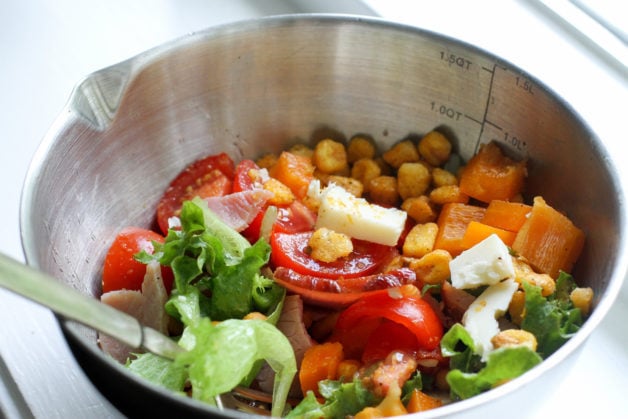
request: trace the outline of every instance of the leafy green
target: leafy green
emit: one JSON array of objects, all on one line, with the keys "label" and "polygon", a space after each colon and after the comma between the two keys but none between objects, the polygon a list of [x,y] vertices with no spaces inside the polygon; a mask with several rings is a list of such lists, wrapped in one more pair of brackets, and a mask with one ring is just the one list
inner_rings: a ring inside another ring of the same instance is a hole
[{"label": "leafy green", "polygon": [[308,392],[306,396],[286,417],[303,419],[334,418],[342,419],[354,415],[366,407],[375,405],[379,401],[373,393],[367,389],[359,379],[355,379],[354,381],[346,383],[332,380],[326,380],[319,382],[319,390],[321,394],[326,400],[322,403],[318,401],[313,392]]},{"label": "leafy green", "polygon": [[480,356],[476,353],[475,344],[471,336],[461,323],[456,323],[446,332],[441,341],[441,349],[443,356],[450,357],[450,368],[459,370],[463,372],[475,372],[480,370],[484,365]]},{"label": "leafy green", "polygon": [[273,281],[261,275],[260,270],[269,261],[270,245],[263,239],[252,245],[240,234],[223,223],[207,206],[206,202],[199,198],[184,202],[180,213],[181,230],[170,229],[164,244],[155,243],[153,255],[144,252],[139,254],[136,259],[145,263],[154,259],[163,265],[171,266],[175,279],[175,285],[166,307],[167,312],[177,319],[180,315],[171,301],[181,295],[188,293],[188,287],[194,287],[201,291],[199,302],[202,315],[207,316],[214,320],[224,320],[232,318],[240,318],[253,311],[260,311],[266,313],[273,311],[283,298],[284,290]]},{"label": "leafy green", "polygon": [[423,390],[424,386],[424,380],[420,370],[417,370],[414,375],[403,384],[402,389],[402,395],[401,399],[404,404],[407,404],[411,395],[414,390]]},{"label": "leafy green", "polygon": [[570,293],[576,286],[571,275],[561,272],[556,282],[556,291],[546,298],[542,296],[540,288],[527,283],[523,284],[526,297],[525,304],[525,315],[521,327],[536,336],[538,346],[536,351],[545,359],[554,352],[579,330],[583,321],[581,311],[574,307],[569,297]]},{"label": "leafy green", "polygon": [[127,367],[132,371],[140,376],[157,385],[175,392],[183,392],[187,377],[187,371],[183,366],[175,365],[172,361],[151,353],[145,353],[141,354],[137,354],[135,360],[127,362]]},{"label": "leafy green", "polygon": [[[164,244],[155,243],[153,255],[144,252],[136,255],[136,259],[145,263],[155,260],[172,268],[175,278],[174,287],[166,306],[167,312],[185,325],[178,344],[188,350],[177,356],[174,362],[148,355],[139,357],[127,365],[130,369],[158,384],[175,391],[182,391],[186,381],[192,385],[192,397],[215,405],[215,397],[240,385],[248,385],[265,361],[275,372],[272,414],[279,417],[284,412],[289,389],[296,373],[296,362],[293,349],[285,335],[274,326],[282,307],[285,290],[260,273],[269,260],[270,246],[264,239],[252,245],[238,233],[227,226],[209,210],[204,200],[196,199],[184,202],[180,216],[181,230],[170,229]],[[267,320],[240,320],[251,311],[262,311],[268,315]],[[217,325],[212,320],[222,320]]]},{"label": "leafy green", "polygon": [[532,368],[556,350],[578,330],[583,322],[580,310],[574,307],[570,299],[570,293],[576,286],[574,280],[569,274],[561,273],[557,279],[555,292],[546,298],[541,295],[541,288],[524,282],[523,285],[526,297],[525,306],[525,316],[521,328],[534,334],[537,340],[537,352],[523,346],[498,349],[490,353],[486,362],[482,362],[480,357],[475,351],[475,343],[462,324],[456,324],[448,330],[441,340],[441,348],[443,355],[450,358],[450,371],[447,376],[453,398],[458,399],[468,398],[490,389],[502,382],[515,378]]},{"label": "leafy green", "polygon": [[266,321],[230,319],[213,326],[208,318],[202,318],[198,323],[186,329],[186,333],[193,334],[195,343],[189,352],[178,355],[175,365],[188,365],[189,379],[193,390],[192,397],[212,404],[215,396],[231,390],[236,387],[255,365],[258,360],[266,360],[276,374],[273,395],[273,415],[281,416],[284,410],[288,392],[296,371],[296,363],[291,345],[285,336],[275,327]]},{"label": "leafy green", "polygon": [[476,373],[463,372],[458,369],[454,369],[449,372],[446,377],[448,383],[454,396],[461,399],[465,399],[477,395],[484,391],[488,390],[501,383],[519,376],[540,363],[542,359],[538,354],[528,347],[523,346],[500,348],[490,353],[486,362],[486,366]]}]

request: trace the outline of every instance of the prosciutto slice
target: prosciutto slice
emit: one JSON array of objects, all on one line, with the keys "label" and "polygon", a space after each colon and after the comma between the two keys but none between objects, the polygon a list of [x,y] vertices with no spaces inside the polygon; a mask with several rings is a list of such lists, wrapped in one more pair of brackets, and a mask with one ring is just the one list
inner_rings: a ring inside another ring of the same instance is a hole
[{"label": "prosciutto slice", "polygon": [[[167,334],[169,318],[164,308],[168,295],[163,283],[160,263],[153,261],[147,265],[146,272],[142,285],[142,291],[130,290],[118,290],[105,293],[101,296],[101,301],[136,318],[142,324]],[[132,352],[137,352],[137,348],[132,348],[104,334],[99,334],[99,342],[102,350],[121,363],[125,363]]]},{"label": "prosciutto slice", "polygon": [[263,189],[254,189],[233,193],[223,196],[205,198],[209,209],[215,213],[223,222],[235,230],[239,232],[243,231],[253,220],[266,204],[269,199],[273,197],[273,193]]},{"label": "prosciutto slice", "polygon": [[[308,333],[303,320],[303,302],[299,295],[290,295],[285,298],[281,315],[277,323],[277,328],[286,335],[294,350],[297,365],[300,365],[306,350],[315,343]],[[271,394],[273,390],[274,372],[266,363],[258,375],[257,378],[260,389]],[[289,394],[290,397],[298,398],[302,397],[299,381],[295,379],[292,384]]]}]

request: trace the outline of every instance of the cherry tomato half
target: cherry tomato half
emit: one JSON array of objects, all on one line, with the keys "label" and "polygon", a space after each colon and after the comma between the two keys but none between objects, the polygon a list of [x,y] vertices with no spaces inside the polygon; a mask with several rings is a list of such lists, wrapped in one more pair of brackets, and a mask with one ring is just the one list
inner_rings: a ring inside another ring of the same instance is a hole
[{"label": "cherry tomato half", "polygon": [[252,190],[258,187],[261,187],[261,179],[256,175],[256,171],[260,171],[260,167],[253,161],[245,158],[238,163],[235,169],[235,174],[233,186],[233,192],[238,192],[248,190]]},{"label": "cherry tomato half", "polygon": [[274,267],[286,267],[302,274],[330,278],[355,278],[375,273],[397,253],[396,248],[360,240],[353,240],[353,252],[348,256],[333,262],[323,262],[313,259],[308,252],[310,238],[313,232],[307,231],[293,234],[285,233],[276,233],[271,236],[271,243],[272,249],[271,260]]},{"label": "cherry tomato half", "polygon": [[221,196],[231,193],[233,181],[235,174],[235,165],[231,158],[225,153],[208,156],[191,164],[185,169],[172,181],[160,200],[157,207],[157,222],[163,234],[167,234],[169,217],[178,215],[184,200],[189,200],[197,196],[204,198],[215,196]]},{"label": "cherry tomato half", "polygon": [[[126,227],[117,235],[107,253],[104,264],[102,283],[102,293],[111,291],[124,289],[131,290],[141,290],[141,286],[146,272],[146,265],[135,260],[133,256],[137,253],[143,250],[149,253],[153,252],[153,241],[163,243],[164,237],[153,231],[136,227]],[[170,292],[173,280],[173,274],[170,268],[162,266],[162,277],[167,291]]]},{"label": "cherry tomato half", "polygon": [[[348,356],[363,356],[366,342],[373,333],[377,333],[374,339],[386,332],[377,330],[382,324],[386,327],[384,320],[396,323],[409,331],[416,338],[416,345],[415,350],[424,350],[431,351],[438,347],[443,334],[443,327],[437,315],[428,302],[422,299],[417,288],[411,285],[407,285],[398,288],[374,292],[364,296],[346,309],[339,316],[333,333],[332,340],[341,342]],[[411,341],[407,334],[403,334],[398,330],[394,330],[395,334],[399,335],[399,348],[407,351]],[[380,349],[371,347],[367,353],[369,357],[382,353],[395,346],[395,342],[391,341]]]}]

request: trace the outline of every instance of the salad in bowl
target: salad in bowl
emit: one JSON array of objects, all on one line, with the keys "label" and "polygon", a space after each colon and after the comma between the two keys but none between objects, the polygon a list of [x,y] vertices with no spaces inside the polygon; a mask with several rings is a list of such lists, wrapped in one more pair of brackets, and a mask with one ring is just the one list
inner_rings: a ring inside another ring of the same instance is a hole
[{"label": "salad in bowl", "polygon": [[402,415],[434,409],[484,393],[526,373],[552,354],[577,332],[592,308],[593,289],[579,285],[571,272],[585,244],[585,233],[543,196],[526,196],[527,162],[510,157],[496,142],[483,143],[473,157],[463,162],[444,133],[434,131],[401,139],[384,151],[368,136],[356,134],[347,141],[327,137],[310,146],[298,143],[278,153],[235,161],[225,152],[201,157],[172,179],[155,209],[154,227],[121,226],[106,256],[103,268],[101,301],[127,312],[166,334],[187,350],[173,361],[124,347],[106,336],[99,337],[100,348],[135,373],[169,390],[220,407],[224,396],[255,394],[237,406],[244,411],[294,418],[367,418]]}]

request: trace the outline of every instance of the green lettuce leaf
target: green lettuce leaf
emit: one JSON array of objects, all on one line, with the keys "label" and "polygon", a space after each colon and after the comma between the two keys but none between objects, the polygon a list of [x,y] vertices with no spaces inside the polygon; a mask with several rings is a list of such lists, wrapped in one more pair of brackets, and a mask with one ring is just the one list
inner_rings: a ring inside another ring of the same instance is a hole
[{"label": "green lettuce leaf", "polygon": [[[241,318],[253,311],[268,313],[274,311],[283,298],[284,290],[273,281],[263,276],[259,270],[268,263],[270,252],[270,244],[263,239],[252,245],[241,235],[222,222],[207,206],[206,202],[198,197],[184,203],[180,214],[181,230],[170,230],[163,244],[154,243],[154,254],[143,252],[135,257],[146,264],[151,260],[156,260],[163,265],[172,267],[175,279],[174,287],[171,293],[171,300],[188,293],[188,287],[194,287],[200,291],[199,302],[201,314],[217,321],[233,318]],[[172,301],[168,301],[165,308],[169,314],[176,318],[181,317]]]},{"label": "green lettuce leaf", "polygon": [[490,353],[487,360],[485,367],[475,373],[463,372],[458,369],[451,370],[446,377],[447,382],[449,383],[452,394],[455,398],[465,399],[476,395],[488,390],[501,383],[519,376],[532,368],[542,362],[542,358],[535,352],[529,348],[524,346],[517,346],[519,347],[500,348]]},{"label": "green lettuce leaf", "polygon": [[[155,260],[172,268],[175,278],[174,286],[166,306],[167,313],[183,322],[184,328],[178,343],[187,350],[176,358],[174,362],[150,356],[142,356],[128,364],[129,368],[158,384],[175,391],[182,391],[182,385],[188,381],[192,387],[192,397],[215,405],[215,397],[240,385],[249,385],[265,361],[275,372],[272,414],[279,417],[284,412],[289,389],[296,373],[296,362],[294,352],[286,336],[274,326],[279,316],[286,291],[260,272],[270,257],[270,246],[267,241],[261,240],[252,245],[241,235],[226,225],[209,210],[204,200],[196,199],[184,202],[180,216],[181,230],[170,230],[163,244],[154,243],[154,254],[144,252],[136,255],[136,259],[145,263]],[[247,313],[259,310],[267,315],[267,320],[241,320]],[[215,326],[212,320],[220,320]]]},{"label": "green lettuce leaf", "polygon": [[308,392],[306,396],[286,417],[289,418],[309,419],[326,418],[345,418],[354,415],[362,410],[366,407],[375,405],[380,401],[373,393],[369,391],[359,379],[355,379],[353,382],[345,383],[339,381],[327,380],[319,382],[319,391],[325,400],[322,404],[318,401],[313,392]]},{"label": "green lettuce leaf", "polygon": [[276,416],[281,416],[285,408],[289,389],[296,372],[296,362],[293,350],[287,338],[273,325],[265,321],[230,319],[214,325],[205,317],[186,327],[184,341],[188,351],[177,356],[174,365],[187,367],[192,388],[192,397],[213,404],[216,396],[229,391],[239,385],[260,360],[265,360],[275,372],[272,413]]},{"label": "green lettuce leaf", "polygon": [[476,353],[475,344],[471,336],[461,323],[456,323],[447,331],[441,340],[441,351],[444,357],[450,357],[450,369],[457,369],[463,372],[478,372],[485,364],[481,361],[481,357]]},{"label": "green lettuce leaf", "polygon": [[127,367],[136,374],[159,386],[163,387],[172,391],[183,394],[184,388],[187,378],[187,370],[182,366],[176,365],[171,361],[157,355],[149,353],[136,354],[136,358],[127,363]]},{"label": "green lettuce leaf", "polygon": [[526,297],[525,304],[525,316],[522,323],[521,328],[530,332],[536,336],[538,346],[536,351],[545,359],[554,352],[579,330],[583,322],[581,311],[574,307],[569,297],[570,293],[576,286],[571,275],[561,272],[556,282],[556,291],[546,298],[541,295],[541,288],[523,282]]}]

